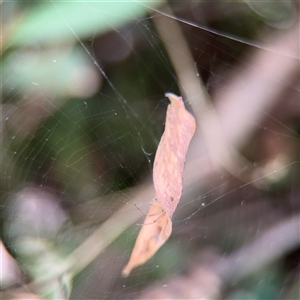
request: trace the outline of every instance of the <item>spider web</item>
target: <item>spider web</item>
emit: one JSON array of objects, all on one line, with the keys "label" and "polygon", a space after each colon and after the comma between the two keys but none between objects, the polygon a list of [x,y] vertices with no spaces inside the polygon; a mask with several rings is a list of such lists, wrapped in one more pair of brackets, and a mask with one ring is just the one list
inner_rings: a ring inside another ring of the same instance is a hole
[{"label": "spider web", "polygon": [[[1,183],[1,224],[2,228],[1,261],[1,298],[32,299],[34,293],[50,299],[205,299],[297,299],[299,275],[299,105],[299,30],[297,26],[298,3],[286,1],[270,3],[244,2],[169,2],[171,10],[165,8],[162,2],[73,2],[46,1],[26,2],[11,1],[1,3],[2,26]],[[141,225],[154,195],[151,176],[155,152],[163,131],[168,100],[163,96],[167,92],[181,94],[196,117],[198,127],[187,158],[182,199],[175,213],[171,238],[148,263],[138,268],[127,278],[121,278],[121,270],[128,260]],[[195,91],[184,85],[187,72],[200,82]],[[186,59],[193,66],[179,71],[175,64]],[[175,28],[178,24],[184,38],[178,39]],[[177,50],[182,57],[176,62],[171,57]],[[178,50],[182,44],[187,46],[189,53]],[[160,29],[158,23],[162,19],[165,23]]]}]

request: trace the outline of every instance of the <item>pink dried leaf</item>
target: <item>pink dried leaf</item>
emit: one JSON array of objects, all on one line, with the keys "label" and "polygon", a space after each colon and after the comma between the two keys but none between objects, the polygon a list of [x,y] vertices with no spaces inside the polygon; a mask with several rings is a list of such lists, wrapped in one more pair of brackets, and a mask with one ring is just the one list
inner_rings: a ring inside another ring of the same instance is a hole
[{"label": "pink dried leaf", "polygon": [[172,223],[171,219],[181,197],[182,191],[183,174],[186,155],[191,140],[196,130],[196,124],[194,118],[185,108],[182,98],[168,92],[167,96],[171,102],[167,110],[165,130],[158,146],[154,162],[153,177],[156,196],[150,207],[144,223],[138,236],[129,261],[122,271],[122,276],[128,276],[133,268],[143,264],[153,256],[157,251],[167,240],[171,234],[172,228]]}]

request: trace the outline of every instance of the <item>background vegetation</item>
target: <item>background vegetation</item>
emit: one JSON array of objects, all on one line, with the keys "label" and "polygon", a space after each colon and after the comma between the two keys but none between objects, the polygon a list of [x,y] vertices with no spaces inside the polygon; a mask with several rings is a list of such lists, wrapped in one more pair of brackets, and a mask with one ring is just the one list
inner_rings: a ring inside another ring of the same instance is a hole
[{"label": "background vegetation", "polygon": [[[293,1],[258,2],[249,1],[221,1],[165,2],[121,1],[117,2],[87,1],[10,1],[1,3],[2,33],[1,76],[1,254],[1,286],[3,299],[126,299],[200,299],[299,299],[299,111],[299,6]],[[173,237],[146,265],[138,269],[127,279],[121,278],[120,271],[128,259],[143,218],[152,198],[151,170],[156,148],[163,130],[167,101],[164,97],[165,92],[181,93],[189,103],[198,123],[198,129],[187,160],[183,199],[175,215]],[[188,52],[182,52],[182,45],[188,46]],[[183,34],[178,38],[177,25]],[[184,63],[186,59],[194,68]]]}]

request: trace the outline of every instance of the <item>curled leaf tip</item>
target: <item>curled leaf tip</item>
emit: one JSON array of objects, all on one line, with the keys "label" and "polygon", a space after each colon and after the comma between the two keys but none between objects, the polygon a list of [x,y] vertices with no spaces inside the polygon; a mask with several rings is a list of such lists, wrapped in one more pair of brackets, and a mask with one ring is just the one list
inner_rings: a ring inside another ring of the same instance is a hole
[{"label": "curled leaf tip", "polygon": [[122,270],[121,274],[123,278],[124,277],[125,278],[129,276],[131,272],[132,268],[129,268],[128,263]]},{"label": "curled leaf tip", "polygon": [[165,96],[172,102],[170,103],[178,102],[179,102],[179,101],[183,103],[182,97],[176,95],[172,93],[165,93]]}]

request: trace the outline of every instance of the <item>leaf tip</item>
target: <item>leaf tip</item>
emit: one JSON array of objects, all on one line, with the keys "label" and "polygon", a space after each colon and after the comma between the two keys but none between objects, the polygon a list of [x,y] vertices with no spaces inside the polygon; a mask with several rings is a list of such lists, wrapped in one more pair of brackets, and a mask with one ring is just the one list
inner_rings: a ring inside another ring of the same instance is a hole
[{"label": "leaf tip", "polygon": [[132,269],[129,264],[126,264],[124,268],[123,268],[121,273],[122,277],[123,277],[125,278],[129,276],[132,270]]},{"label": "leaf tip", "polygon": [[165,93],[165,97],[170,98],[168,99],[172,102],[171,103],[176,101],[177,100],[184,101],[181,99],[183,98],[172,93]]}]

